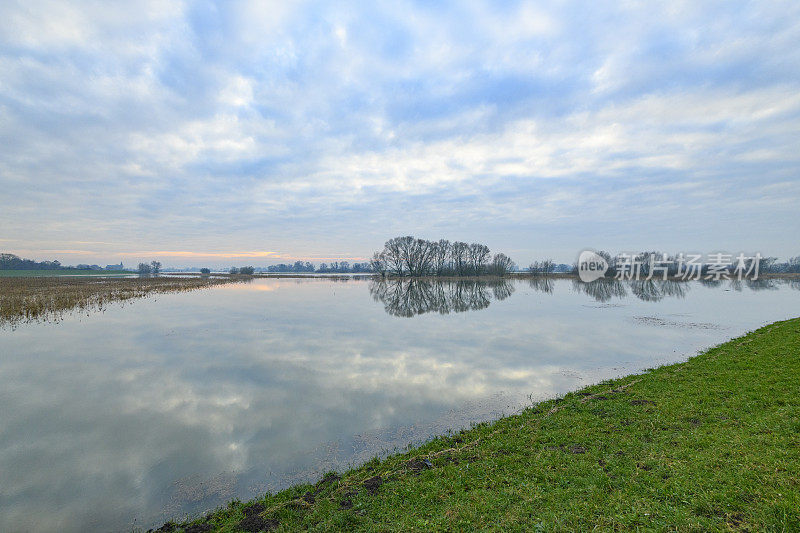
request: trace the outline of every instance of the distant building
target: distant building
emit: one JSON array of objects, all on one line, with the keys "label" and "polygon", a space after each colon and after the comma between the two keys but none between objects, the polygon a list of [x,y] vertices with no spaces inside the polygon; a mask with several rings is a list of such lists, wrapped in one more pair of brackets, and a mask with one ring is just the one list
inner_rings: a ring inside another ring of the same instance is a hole
[{"label": "distant building", "polygon": [[115,264],[108,265],[104,268],[107,270],[123,270],[123,264],[121,261],[120,264],[117,265]]}]

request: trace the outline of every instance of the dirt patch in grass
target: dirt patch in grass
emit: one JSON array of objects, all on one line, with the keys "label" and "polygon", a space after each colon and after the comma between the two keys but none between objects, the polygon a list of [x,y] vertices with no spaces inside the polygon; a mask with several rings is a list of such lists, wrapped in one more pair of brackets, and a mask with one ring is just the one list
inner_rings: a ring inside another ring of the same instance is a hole
[{"label": "dirt patch in grass", "polygon": [[184,533],[204,533],[209,532],[213,530],[213,526],[209,524],[196,524],[188,526],[184,529]]},{"label": "dirt patch in grass", "polygon": [[641,405],[651,405],[655,406],[656,405],[654,401],[643,399],[638,399],[636,400],[629,401],[630,405],[638,406]]},{"label": "dirt patch in grass", "polygon": [[277,528],[279,524],[277,520],[273,519],[266,519],[256,514],[247,516],[239,522],[238,527],[243,531],[250,533],[257,533],[263,531],[271,531]]},{"label": "dirt patch in grass", "polygon": [[424,470],[429,469],[434,467],[430,460],[426,459],[417,458],[413,458],[406,463],[406,467],[413,472],[418,473]]},{"label": "dirt patch in grass", "polygon": [[370,494],[376,494],[380,486],[385,482],[380,475],[377,475],[367,479],[363,483],[364,486]]}]

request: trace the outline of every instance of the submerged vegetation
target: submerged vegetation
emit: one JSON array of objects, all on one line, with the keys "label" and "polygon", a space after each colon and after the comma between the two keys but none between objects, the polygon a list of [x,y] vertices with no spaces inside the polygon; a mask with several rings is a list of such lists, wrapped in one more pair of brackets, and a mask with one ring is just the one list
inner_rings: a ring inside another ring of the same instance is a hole
[{"label": "submerged vegetation", "polygon": [[147,277],[125,278],[102,278],[92,277],[80,278],[71,277],[0,277],[0,325],[7,324],[14,325],[21,322],[58,319],[63,313],[73,310],[98,310],[112,302],[144,297],[151,294],[194,290],[221,284],[244,281],[240,278],[224,277]]},{"label": "submerged vegetation", "polygon": [[595,385],[528,409],[519,414],[435,440],[404,453],[368,463],[342,474],[329,473],[314,485],[301,485],[245,503],[236,502],[193,522],[163,525],[161,531],[362,530],[474,530],[478,529],[562,531],[617,530],[800,531],[800,421],[800,318],[774,324],[723,344],[682,363]]}]

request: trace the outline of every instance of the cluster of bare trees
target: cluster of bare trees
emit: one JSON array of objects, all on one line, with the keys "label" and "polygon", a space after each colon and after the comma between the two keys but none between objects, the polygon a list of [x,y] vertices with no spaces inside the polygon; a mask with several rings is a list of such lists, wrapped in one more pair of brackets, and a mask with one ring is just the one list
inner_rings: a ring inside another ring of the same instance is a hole
[{"label": "cluster of bare trees", "polygon": [[406,276],[416,277],[421,276],[473,276],[489,274],[502,276],[516,269],[513,261],[504,254],[498,253],[491,257],[488,246],[477,243],[469,244],[458,241],[452,243],[448,240],[430,241],[409,236],[395,237],[386,242],[383,250],[374,254],[370,262],[373,272],[381,275]]},{"label": "cluster of bare trees", "polygon": [[321,263],[319,267],[316,271],[318,273],[367,273],[371,272],[371,268],[369,262],[359,263],[358,262],[351,264],[347,261],[335,261],[329,264],[325,263]]},{"label": "cluster of bare trees", "polygon": [[142,276],[157,275],[161,272],[162,264],[158,261],[153,261],[149,264],[145,263],[139,263],[137,268],[137,272]]},{"label": "cluster of bare trees", "polygon": [[551,259],[547,259],[542,261],[535,261],[529,266],[528,270],[531,274],[538,275],[546,275],[555,272],[556,266],[555,262]]}]

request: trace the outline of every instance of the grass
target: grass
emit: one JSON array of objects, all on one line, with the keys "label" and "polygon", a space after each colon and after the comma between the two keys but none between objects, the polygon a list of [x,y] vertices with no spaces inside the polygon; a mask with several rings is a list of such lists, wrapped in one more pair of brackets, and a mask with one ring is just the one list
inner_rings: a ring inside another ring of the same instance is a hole
[{"label": "grass", "polygon": [[189,277],[105,278],[94,276],[84,277],[70,276],[52,277],[0,277],[0,326],[8,324],[14,326],[21,322],[59,319],[63,314],[75,310],[83,311],[92,309],[99,310],[112,302],[144,297],[152,294],[195,290],[220,284],[243,281],[247,278],[227,276],[223,277]]},{"label": "grass", "polygon": [[356,530],[366,531],[493,530],[576,531],[600,530],[685,531],[800,531],[800,318],[776,323],[726,343],[682,363],[595,385],[512,416],[429,442],[406,453],[371,462],[340,475],[331,473],[314,485],[302,485],[246,503],[235,502],[193,522],[163,525],[163,531]]}]

